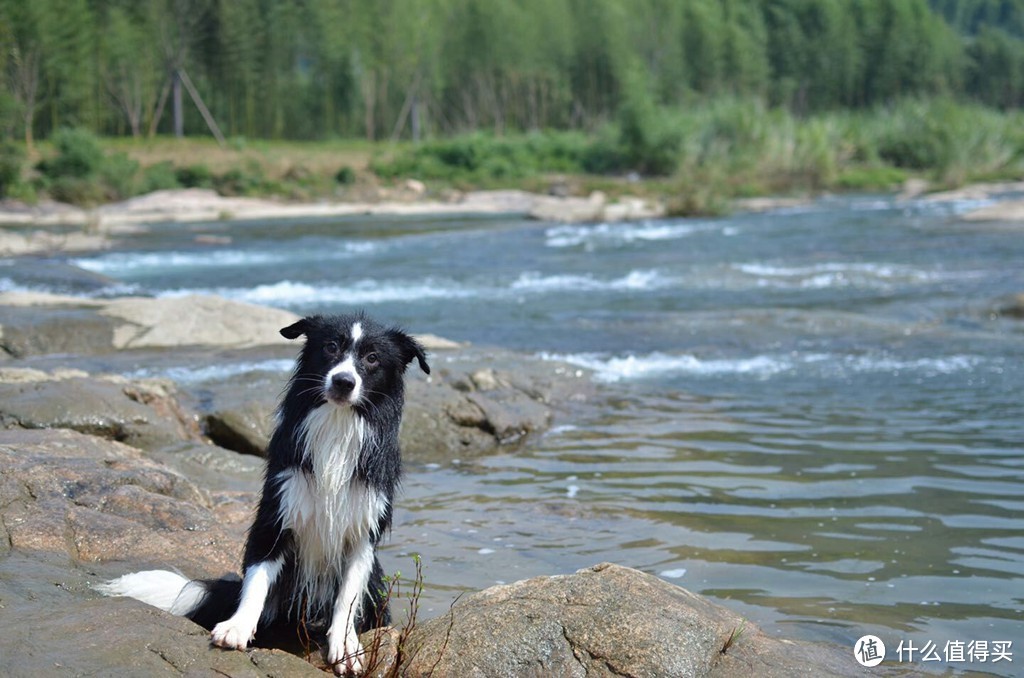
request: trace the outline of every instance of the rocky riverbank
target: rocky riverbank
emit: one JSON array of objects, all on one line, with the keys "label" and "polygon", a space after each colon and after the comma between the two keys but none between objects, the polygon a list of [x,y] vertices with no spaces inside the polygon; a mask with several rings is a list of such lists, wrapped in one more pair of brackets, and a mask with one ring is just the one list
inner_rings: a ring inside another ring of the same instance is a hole
[{"label": "rocky riverbank", "polygon": [[[89,585],[138,567],[175,567],[192,576],[210,576],[236,570],[260,480],[263,449],[271,413],[297,346],[280,338],[276,330],[295,319],[292,314],[211,297],[91,300],[50,295],[0,294],[0,629],[0,675],[320,675],[315,647],[226,652],[211,648],[201,628],[130,600],[101,599]],[[398,669],[402,675],[749,675],[858,675],[848,650],[770,639],[731,612],[655,577],[619,566],[601,565],[570,575],[546,577],[490,589],[461,600],[450,613],[407,630],[372,632],[363,641],[374,650],[379,672]],[[578,368],[422,336],[430,352],[433,376],[411,375],[402,443],[409,461],[442,461],[528,445],[533,436],[580,408],[598,406],[603,396]],[[139,376],[142,367],[158,373],[169,357],[190,366],[181,379]],[[213,379],[195,378],[197,371],[233,362],[253,367]]]},{"label": "rocky riverbank", "polygon": [[[422,182],[410,179],[401,187],[382,193],[377,200],[358,202],[335,202],[327,201],[300,203],[258,198],[224,197],[209,189],[160,190],[121,202],[86,209],[53,201],[32,205],[0,200],[0,256],[104,250],[115,245],[121,237],[156,223],[344,217],[356,215],[520,215],[544,221],[565,223],[629,221],[665,217],[667,209],[661,200],[631,196],[612,199],[598,190],[586,196],[546,195],[517,190],[448,191],[442,197],[429,197]],[[928,192],[932,188],[923,180],[910,180],[897,197],[902,200],[921,200],[934,203],[973,201],[989,203],[965,213],[964,221],[1000,221],[1016,223],[1024,219],[1024,201],[1011,197],[1024,191],[1024,182],[981,183],[949,191]],[[732,204],[733,210],[756,212],[802,206],[814,202],[813,196],[736,199]]]},{"label": "rocky riverbank", "polygon": [[177,222],[342,217],[356,215],[484,215],[515,214],[548,221],[567,222],[635,220],[665,216],[665,207],[661,202],[633,197],[611,200],[603,192],[594,192],[585,197],[544,195],[515,190],[452,192],[443,200],[426,198],[418,182],[408,182],[415,187],[376,202],[331,202],[295,203],[253,198],[224,197],[209,189],[186,189],[158,191],[121,202],[88,209],[52,202],[32,206],[0,200],[0,242],[0,257],[60,251],[88,251],[108,248],[119,236],[145,228],[149,224],[171,221]]}]

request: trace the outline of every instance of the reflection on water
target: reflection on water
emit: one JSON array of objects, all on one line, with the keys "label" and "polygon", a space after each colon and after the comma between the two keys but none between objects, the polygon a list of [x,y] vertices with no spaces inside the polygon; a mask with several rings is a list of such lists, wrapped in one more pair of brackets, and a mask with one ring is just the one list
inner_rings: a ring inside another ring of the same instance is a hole
[{"label": "reflection on water", "polygon": [[[604,415],[549,434],[534,448],[523,453],[418,469],[410,475],[398,519],[400,538],[387,550],[390,560],[401,565],[401,553],[416,551],[427,555],[428,607],[440,613],[456,591],[473,590],[498,582],[577,569],[605,560],[628,564],[728,602],[762,624],[796,626],[802,636],[852,642],[866,628],[933,638],[1020,638],[1024,613],[1024,539],[1022,527],[1024,464],[1018,450],[1000,446],[998,431],[985,433],[984,422],[938,421],[912,408],[888,411],[884,418],[862,406],[803,405],[763,410],[761,404],[737,398],[701,398],[650,394],[634,388],[631,397],[612,404]],[[898,421],[900,436],[889,435]]]}]

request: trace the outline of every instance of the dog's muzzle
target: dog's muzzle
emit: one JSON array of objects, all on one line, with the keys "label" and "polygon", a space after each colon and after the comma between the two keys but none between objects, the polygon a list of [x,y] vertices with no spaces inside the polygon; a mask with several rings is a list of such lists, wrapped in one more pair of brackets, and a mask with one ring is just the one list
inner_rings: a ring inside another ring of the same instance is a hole
[{"label": "dog's muzzle", "polygon": [[345,373],[338,373],[331,378],[330,395],[337,399],[347,399],[352,395],[356,385],[356,380],[351,374]]}]

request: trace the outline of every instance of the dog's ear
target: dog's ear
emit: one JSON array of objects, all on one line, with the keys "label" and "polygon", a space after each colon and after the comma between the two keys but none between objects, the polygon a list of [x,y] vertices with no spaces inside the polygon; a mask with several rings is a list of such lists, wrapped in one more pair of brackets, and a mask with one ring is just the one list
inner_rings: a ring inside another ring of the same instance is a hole
[{"label": "dog's ear", "polygon": [[293,340],[307,333],[310,328],[310,318],[303,318],[293,324],[281,329],[280,334],[289,340]]},{"label": "dog's ear", "polygon": [[418,362],[419,366],[425,374],[430,374],[430,368],[426,360],[426,352],[423,346],[416,340],[401,330],[394,329],[389,331],[389,335],[399,348],[403,364],[408,365],[415,358]]}]

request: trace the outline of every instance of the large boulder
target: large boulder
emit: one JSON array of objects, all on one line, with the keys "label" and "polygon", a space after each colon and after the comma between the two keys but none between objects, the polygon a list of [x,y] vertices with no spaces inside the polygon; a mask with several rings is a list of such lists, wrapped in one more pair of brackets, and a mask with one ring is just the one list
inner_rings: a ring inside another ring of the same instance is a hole
[{"label": "large boulder", "polygon": [[6,539],[0,539],[0,549],[58,554],[69,563],[98,563],[113,560],[175,564],[197,575],[217,575],[237,568],[247,520],[239,518],[230,503],[203,491],[184,476],[127,445],[68,430],[32,430],[14,429],[0,432],[0,520],[6,531]]},{"label": "large boulder", "polygon": [[131,381],[117,376],[92,377],[84,372],[66,369],[49,372],[25,368],[0,368],[0,425],[4,428],[55,428],[70,429],[128,443],[146,449],[155,449],[178,444],[183,441],[202,442],[196,415],[187,412],[178,401],[176,387],[169,381],[157,379]]},{"label": "large boulder", "polygon": [[[553,407],[558,402],[553,393],[553,383],[540,375],[523,370],[517,374],[484,366],[490,361],[464,362],[460,365],[441,368],[430,380],[410,379],[408,385],[408,395],[401,436],[403,453],[419,461],[437,461],[465,455],[472,456],[519,443],[531,434],[548,429],[554,415]],[[580,383],[581,392],[586,387]],[[523,358],[522,363],[532,362]]]},{"label": "large boulder", "polygon": [[[37,296],[24,293],[0,294],[0,357],[18,358],[48,354],[82,355],[108,353],[113,350],[114,320],[96,314],[97,304],[68,297],[64,303],[25,303]],[[52,295],[45,295],[46,301],[52,301]],[[19,303],[11,304],[5,302],[15,301]]]},{"label": "large boulder", "polygon": [[[454,347],[432,339],[427,342],[433,369],[429,377],[411,369],[406,379],[407,394],[401,433],[402,454],[409,460],[420,462],[444,461],[516,446],[533,434],[547,430],[555,416],[574,403],[588,400],[594,393],[593,383],[574,368],[501,351]],[[193,387],[193,396],[199,404],[205,433],[219,446],[246,453],[263,455],[273,428],[274,412],[286,383],[286,375],[263,372],[252,372]]]},{"label": "large boulder", "polygon": [[15,430],[0,431],[0,616],[0,676],[66,675],[170,676],[193,675],[270,676],[323,676],[314,666],[295,655],[278,650],[224,651],[210,647],[208,632],[185,619],[172,616],[133,600],[101,598],[91,590],[91,584],[142,566],[180,567],[191,575],[212,576],[236,570],[254,497],[224,492],[209,492],[170,468],[146,458],[140,451],[119,443],[67,430]]},{"label": "large boulder", "polygon": [[[211,648],[205,630],[131,599],[100,599],[90,588],[98,581],[143,567],[179,567],[191,576],[216,576],[236,569],[258,484],[257,459],[221,450],[206,459],[195,447],[186,463],[211,464],[228,473],[241,488],[205,486],[123,444],[70,430],[0,430],[0,625],[0,675],[22,676],[68,672],[77,675],[312,675],[321,660],[315,648],[285,643],[295,654],[260,649],[242,653]],[[544,577],[492,588],[464,598],[442,617],[397,629],[374,630],[361,637],[377,672],[398,668],[400,675],[471,676],[710,676],[715,677],[857,675],[851,651],[769,638],[732,612],[655,577],[607,563],[568,576]]]},{"label": "large boulder", "polygon": [[286,344],[278,331],[299,318],[288,311],[234,301],[211,295],[192,295],[170,298],[125,297],[112,299],[93,299],[32,292],[0,292],[0,350],[16,358],[42,354],[63,353],[86,354],[107,353],[123,349],[173,348],[191,346],[226,347],[238,348]]},{"label": "large boulder", "polygon": [[397,661],[402,675],[432,675],[438,677],[521,677],[648,676],[746,678],[751,675],[783,678],[787,676],[862,676],[851,652],[840,648],[772,639],[732,612],[700,596],[636,570],[606,563],[570,575],[539,578],[493,587],[460,600],[447,615],[425,622],[406,632],[382,630],[363,636],[364,646],[370,646],[377,671],[392,669]]},{"label": "large boulder", "polygon": [[114,348],[141,348],[198,345],[243,347],[278,344],[285,341],[279,333],[280,329],[295,322],[299,317],[288,311],[234,301],[208,295],[188,295],[175,298],[120,298],[112,300],[100,310],[100,315],[124,321],[115,328],[113,340]]}]

